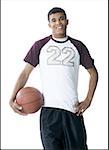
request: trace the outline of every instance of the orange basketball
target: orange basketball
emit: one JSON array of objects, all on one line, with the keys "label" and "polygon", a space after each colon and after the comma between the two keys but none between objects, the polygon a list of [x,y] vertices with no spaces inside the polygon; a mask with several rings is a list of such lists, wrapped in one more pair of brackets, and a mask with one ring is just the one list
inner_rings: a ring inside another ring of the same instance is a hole
[{"label": "orange basketball", "polygon": [[17,94],[16,97],[16,102],[20,105],[22,106],[22,112],[26,113],[27,114],[34,113],[36,112],[42,107],[43,103],[43,97],[40,91],[37,89],[33,87],[25,87],[21,89],[20,89]]}]

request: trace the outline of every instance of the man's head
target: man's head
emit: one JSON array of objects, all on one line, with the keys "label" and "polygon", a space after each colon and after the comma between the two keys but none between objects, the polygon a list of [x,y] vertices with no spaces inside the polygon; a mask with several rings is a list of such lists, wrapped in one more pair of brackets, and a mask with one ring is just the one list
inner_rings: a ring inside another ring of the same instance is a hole
[{"label": "man's head", "polygon": [[67,17],[65,12],[62,8],[56,7],[52,8],[48,13],[48,16],[49,26],[52,30],[52,36],[56,38],[62,38],[66,36],[66,30],[68,23]]}]

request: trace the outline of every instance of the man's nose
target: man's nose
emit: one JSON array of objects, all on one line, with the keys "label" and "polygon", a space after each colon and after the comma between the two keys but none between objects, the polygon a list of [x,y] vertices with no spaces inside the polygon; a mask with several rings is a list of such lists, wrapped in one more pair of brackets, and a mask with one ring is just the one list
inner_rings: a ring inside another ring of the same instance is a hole
[{"label": "man's nose", "polygon": [[60,24],[61,22],[62,21],[58,20],[57,19],[56,24]]}]

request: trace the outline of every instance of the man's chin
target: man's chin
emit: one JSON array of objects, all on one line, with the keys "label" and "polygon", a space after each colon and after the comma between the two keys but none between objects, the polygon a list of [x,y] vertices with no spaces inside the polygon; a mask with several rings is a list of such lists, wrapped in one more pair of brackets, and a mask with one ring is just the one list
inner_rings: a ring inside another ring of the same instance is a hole
[{"label": "man's chin", "polygon": [[54,37],[58,37],[57,38],[59,37],[61,38],[65,37],[65,33],[61,32],[53,34],[56,36]]}]

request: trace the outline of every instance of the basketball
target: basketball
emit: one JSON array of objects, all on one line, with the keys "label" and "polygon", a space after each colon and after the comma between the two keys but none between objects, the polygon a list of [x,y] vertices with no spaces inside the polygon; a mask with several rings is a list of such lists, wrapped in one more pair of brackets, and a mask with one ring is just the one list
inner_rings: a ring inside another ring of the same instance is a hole
[{"label": "basketball", "polygon": [[43,97],[40,91],[37,89],[33,87],[25,87],[21,89],[20,89],[17,94],[16,97],[16,103],[22,106],[22,112],[26,113],[27,114],[34,113],[36,112],[42,107],[43,103]]}]

